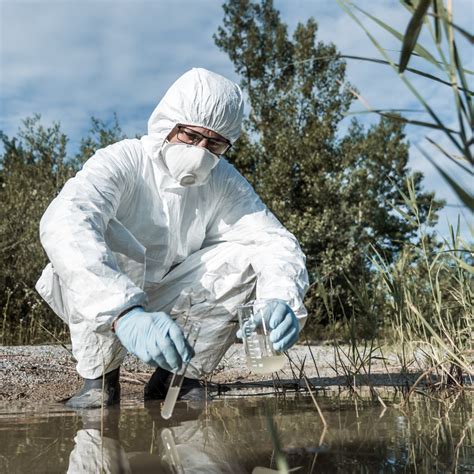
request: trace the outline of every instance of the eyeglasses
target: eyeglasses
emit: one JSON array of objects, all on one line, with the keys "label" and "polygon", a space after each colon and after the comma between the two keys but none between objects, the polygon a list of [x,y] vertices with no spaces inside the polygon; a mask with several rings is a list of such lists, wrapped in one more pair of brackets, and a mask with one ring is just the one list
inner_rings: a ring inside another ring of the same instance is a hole
[{"label": "eyeglasses", "polygon": [[211,152],[217,155],[221,155],[228,151],[231,146],[230,142],[215,138],[211,138],[189,128],[184,125],[178,124],[177,127],[177,139],[183,143],[194,145],[198,145],[203,140],[207,140],[206,148]]}]

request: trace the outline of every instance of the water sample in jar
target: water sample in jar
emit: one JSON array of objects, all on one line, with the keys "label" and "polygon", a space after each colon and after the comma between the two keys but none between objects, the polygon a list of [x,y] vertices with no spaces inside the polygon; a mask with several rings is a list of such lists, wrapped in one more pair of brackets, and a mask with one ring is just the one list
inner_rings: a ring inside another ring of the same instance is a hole
[{"label": "water sample in jar", "polygon": [[274,350],[272,342],[270,340],[270,329],[267,327],[268,323],[266,319],[265,309],[268,304],[276,300],[268,299],[258,299],[237,307],[240,326],[248,368],[253,372],[257,374],[270,373],[282,369],[286,363],[286,359],[285,355]]}]

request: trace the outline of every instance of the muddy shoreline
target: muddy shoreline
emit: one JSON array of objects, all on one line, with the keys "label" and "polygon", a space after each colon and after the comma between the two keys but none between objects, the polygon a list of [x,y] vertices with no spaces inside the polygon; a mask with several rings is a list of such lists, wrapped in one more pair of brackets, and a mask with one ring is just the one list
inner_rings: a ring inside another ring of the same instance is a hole
[{"label": "muddy shoreline", "polygon": [[[67,348],[59,345],[43,345],[39,346],[12,346],[0,347],[0,401],[59,402],[69,397],[81,386],[82,382],[75,369],[75,363]],[[278,372],[276,378],[271,375],[258,376],[250,372],[246,367],[242,344],[235,344],[227,352],[209,381],[209,389],[214,396],[244,394],[259,390],[274,391],[274,382],[290,391],[297,388],[295,380],[300,379],[300,386],[304,386],[304,380],[300,378],[302,365],[305,374],[314,386],[321,389],[328,388],[347,387],[347,381],[342,368],[337,366],[333,347],[328,345],[296,346],[288,352],[294,364],[287,361],[285,368]],[[385,362],[374,361],[370,376],[361,375],[350,381],[360,387],[405,387],[414,383],[417,377],[416,373],[406,376],[401,376],[396,358],[385,355]],[[122,400],[138,400],[142,399],[143,387],[154,370],[132,355],[128,355],[121,369]]]}]

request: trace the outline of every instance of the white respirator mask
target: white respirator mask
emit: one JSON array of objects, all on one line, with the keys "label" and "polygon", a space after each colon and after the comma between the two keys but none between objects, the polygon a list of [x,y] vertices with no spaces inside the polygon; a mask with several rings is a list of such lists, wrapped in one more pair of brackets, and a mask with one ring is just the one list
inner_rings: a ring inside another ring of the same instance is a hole
[{"label": "white respirator mask", "polygon": [[163,160],[171,175],[182,187],[199,186],[206,183],[212,170],[219,163],[219,157],[215,155],[205,148],[181,143],[174,143],[166,142],[163,146],[161,152]]}]

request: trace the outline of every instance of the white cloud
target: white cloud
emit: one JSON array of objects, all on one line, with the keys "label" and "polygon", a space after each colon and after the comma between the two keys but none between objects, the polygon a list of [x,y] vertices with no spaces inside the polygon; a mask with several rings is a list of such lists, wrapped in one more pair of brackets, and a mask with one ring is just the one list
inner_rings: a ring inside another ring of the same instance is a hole
[{"label": "white cloud", "polygon": [[[145,132],[148,116],[168,86],[181,74],[191,67],[200,66],[218,69],[229,76],[233,75],[231,62],[213,44],[212,35],[220,21],[221,7],[214,2],[202,2],[198,5],[193,1],[163,2],[83,2],[79,3],[46,1],[33,3],[6,1],[2,3],[1,89],[2,119],[0,125],[7,133],[13,133],[18,125],[18,117],[25,117],[39,111],[44,117],[58,115],[54,118],[61,121],[68,132],[82,130],[87,127],[89,115],[110,117],[113,110],[117,112],[125,129],[130,133]],[[137,110],[143,116],[140,129],[130,130],[129,126],[136,123]],[[78,130],[78,121],[83,124]]]},{"label": "white cloud", "polygon": [[[193,66],[208,67],[238,81],[232,64],[225,54],[219,51],[212,38],[223,18],[223,11],[219,1],[209,0],[144,1],[140,0],[101,0],[76,2],[72,0],[0,0],[0,128],[8,134],[14,134],[20,124],[20,120],[37,112],[41,113],[46,122],[61,121],[64,131],[75,141],[87,131],[91,114],[108,121],[116,111],[126,134],[145,133],[148,116],[167,88],[178,76]],[[332,41],[342,53],[364,56],[380,57],[363,30],[332,1],[320,0],[275,0],[275,5],[281,12],[282,19],[292,31],[298,22],[305,22],[312,15],[319,24],[318,39],[325,42]],[[375,108],[420,108],[414,98],[390,68],[348,59],[347,78]],[[404,30],[410,16],[398,1],[361,0],[354,2],[400,31]],[[423,90],[424,97],[442,114],[447,123],[454,123],[450,89],[410,76],[415,85]],[[434,168],[412,147],[411,166],[426,173],[426,189],[432,189],[453,204],[458,202]],[[455,21],[470,31],[474,20],[471,0],[455,0]],[[380,28],[375,28],[375,34],[381,45],[389,49],[400,49],[399,42]],[[420,143],[428,131],[408,127],[407,132],[412,145]],[[360,118],[366,123],[374,122],[377,117],[365,115]],[[467,53],[468,67],[474,69],[474,58]],[[452,217],[455,208],[448,208],[444,215]],[[415,114],[417,118],[427,119],[426,115]],[[362,109],[361,104],[354,104],[353,109]],[[418,62],[414,59],[409,65],[416,67]],[[440,135],[433,135],[438,140],[445,140]],[[370,20],[364,19],[364,24],[370,25]],[[424,148],[432,151],[425,143]]]}]

